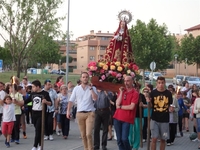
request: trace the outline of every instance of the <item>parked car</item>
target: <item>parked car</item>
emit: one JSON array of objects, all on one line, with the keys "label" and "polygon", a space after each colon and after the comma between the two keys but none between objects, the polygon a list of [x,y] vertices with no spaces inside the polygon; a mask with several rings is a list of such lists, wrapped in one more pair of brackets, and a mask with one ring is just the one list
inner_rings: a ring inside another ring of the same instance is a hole
[{"label": "parked car", "polygon": [[51,70],[50,74],[65,75],[66,73],[64,71],[60,70]]},{"label": "parked car", "polygon": [[156,79],[160,76],[164,76],[159,72],[153,72],[152,74],[152,71],[149,75],[149,80],[153,80],[151,79],[156,80],[158,80]]},{"label": "parked car", "polygon": [[197,87],[200,87],[200,78],[195,76],[191,76],[190,78],[189,76],[188,82],[191,87],[193,84],[196,84]]},{"label": "parked car", "polygon": [[149,80],[149,76],[150,72],[149,71],[145,71],[144,74],[144,76],[145,80]]},{"label": "parked car", "polygon": [[187,80],[191,77],[189,76],[184,76],[181,84],[183,86],[186,81],[189,81]]},{"label": "parked car", "polygon": [[184,77],[184,75],[176,75],[173,79],[172,83],[177,85],[181,85]]}]

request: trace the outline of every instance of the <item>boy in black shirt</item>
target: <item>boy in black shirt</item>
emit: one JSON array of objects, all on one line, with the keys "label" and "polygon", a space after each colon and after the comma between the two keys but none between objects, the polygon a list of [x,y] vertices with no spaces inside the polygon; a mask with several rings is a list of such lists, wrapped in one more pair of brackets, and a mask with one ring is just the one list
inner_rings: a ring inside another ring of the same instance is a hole
[{"label": "boy in black shirt", "polygon": [[[33,150],[40,150],[41,142],[41,136],[42,118],[42,104],[46,104],[45,107],[45,113],[46,111],[46,105],[51,105],[51,100],[49,96],[49,93],[41,89],[41,82],[38,80],[36,80],[32,82],[32,92],[29,97],[25,102],[25,104],[32,102],[32,116],[33,122],[35,129],[35,134],[34,145],[32,149]],[[39,143],[39,147],[38,145]]]},{"label": "boy in black shirt", "polygon": [[150,127],[152,136],[151,149],[152,150],[156,150],[156,145],[157,139],[160,139],[160,150],[164,150],[165,149],[166,141],[169,137],[169,111],[173,111],[174,107],[170,106],[172,104],[173,100],[171,92],[165,89],[165,78],[163,77],[159,77],[158,76],[156,84],[157,83],[156,89],[151,92],[150,95],[150,100],[147,96],[146,99],[149,102],[151,102],[152,109],[152,113]]}]

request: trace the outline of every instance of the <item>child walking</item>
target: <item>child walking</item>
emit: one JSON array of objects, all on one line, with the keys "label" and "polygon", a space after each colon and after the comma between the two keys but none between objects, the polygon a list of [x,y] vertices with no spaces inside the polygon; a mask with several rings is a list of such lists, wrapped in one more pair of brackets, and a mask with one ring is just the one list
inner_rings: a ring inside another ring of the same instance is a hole
[{"label": "child walking", "polygon": [[13,99],[9,96],[5,96],[4,100],[0,100],[0,105],[4,106],[3,107],[3,117],[2,128],[2,132],[6,139],[5,138],[5,143],[6,147],[10,147],[10,143],[9,143],[11,136],[14,125],[14,121],[16,121],[15,114],[15,105],[21,103],[15,99]]}]

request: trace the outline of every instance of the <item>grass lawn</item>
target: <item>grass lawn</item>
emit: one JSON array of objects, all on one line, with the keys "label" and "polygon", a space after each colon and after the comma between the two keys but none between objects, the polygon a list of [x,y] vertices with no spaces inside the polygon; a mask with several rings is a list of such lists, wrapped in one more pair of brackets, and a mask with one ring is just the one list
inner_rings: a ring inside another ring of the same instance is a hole
[{"label": "grass lawn", "polygon": [[[56,79],[59,75],[51,74],[27,74],[28,80],[31,82],[37,79],[41,81],[42,85],[46,79],[49,79],[53,82],[51,83],[55,83]],[[0,73],[0,81],[5,83],[10,81],[10,77],[13,75],[17,76],[16,75],[16,72],[15,72],[9,71],[11,72],[6,72]],[[80,75],[70,74],[68,76],[68,81],[72,81],[75,86],[77,81],[80,77]],[[24,76],[24,73],[21,73],[20,76],[20,82]],[[62,76],[64,77],[64,81],[66,81],[66,76]]]}]

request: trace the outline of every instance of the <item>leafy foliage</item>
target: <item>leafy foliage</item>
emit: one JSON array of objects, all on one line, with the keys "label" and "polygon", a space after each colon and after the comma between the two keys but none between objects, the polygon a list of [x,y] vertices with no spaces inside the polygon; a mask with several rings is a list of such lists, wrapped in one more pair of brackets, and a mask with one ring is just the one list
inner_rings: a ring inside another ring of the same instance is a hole
[{"label": "leafy foliage", "polygon": [[[39,38],[40,34],[45,32],[47,36],[50,35],[59,36],[60,32],[59,28],[60,26],[59,21],[65,18],[61,17],[55,17],[57,10],[62,2],[62,0],[53,0],[55,1],[49,0],[0,0],[0,27],[8,34],[8,38],[4,37],[1,33],[0,35],[5,41],[11,53],[12,58],[13,62],[17,68],[17,76],[20,77],[20,66],[24,59],[26,59],[29,51],[36,43]],[[35,50],[33,48],[32,52]]]},{"label": "leafy foliage", "polygon": [[149,66],[152,61],[156,61],[156,69],[160,69],[161,70],[166,69],[169,63],[172,59],[172,51],[174,46],[173,43],[173,37],[170,35],[168,35],[168,31],[166,26],[164,23],[161,27],[157,24],[156,20],[153,19],[152,18],[148,24],[146,24],[140,20],[136,20],[136,25],[131,27],[130,32],[132,46],[135,59],[135,61],[139,66],[142,69],[149,69]]}]

